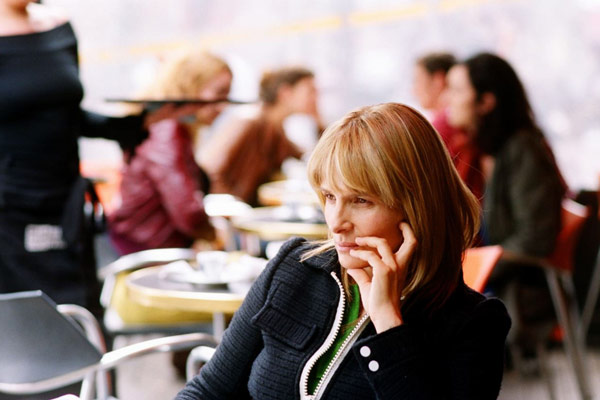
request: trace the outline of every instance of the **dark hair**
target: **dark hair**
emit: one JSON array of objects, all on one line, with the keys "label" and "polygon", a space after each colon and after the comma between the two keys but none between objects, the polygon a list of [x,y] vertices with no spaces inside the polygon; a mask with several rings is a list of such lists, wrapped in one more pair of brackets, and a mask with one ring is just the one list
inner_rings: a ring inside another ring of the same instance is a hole
[{"label": "dark hair", "polygon": [[447,73],[450,68],[456,64],[456,58],[452,54],[444,52],[435,52],[424,55],[417,60],[417,64],[423,66],[427,70],[429,74],[433,74],[439,72]]},{"label": "dark hair", "polygon": [[481,150],[488,154],[495,155],[509,138],[519,130],[536,131],[541,133],[535,121],[534,115],[524,88],[515,71],[505,60],[498,56],[490,53],[480,53],[462,62],[467,68],[471,83],[476,92],[478,101],[486,93],[492,93],[495,98],[495,106],[490,112],[483,116],[479,123],[476,141]]},{"label": "dark hair", "polygon": [[274,104],[277,100],[277,96],[279,88],[284,85],[288,85],[292,86],[294,85],[303,79],[308,78],[314,78],[314,73],[308,69],[301,67],[285,67],[280,69],[272,71],[268,71],[264,73],[261,79],[259,96],[262,101],[268,104]]}]

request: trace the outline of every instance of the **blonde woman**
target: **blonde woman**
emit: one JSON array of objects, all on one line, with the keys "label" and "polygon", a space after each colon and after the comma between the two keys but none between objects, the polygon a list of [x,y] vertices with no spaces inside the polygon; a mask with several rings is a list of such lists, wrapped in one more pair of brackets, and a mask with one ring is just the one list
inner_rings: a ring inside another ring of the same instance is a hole
[{"label": "blonde woman", "polygon": [[[203,207],[203,195],[208,192],[209,184],[208,178],[195,162],[193,151],[193,129],[187,122],[191,116],[195,128],[197,124],[210,125],[226,106],[224,102],[205,105],[190,104],[181,106],[166,105],[147,117],[149,136],[135,151],[124,170],[120,191],[121,202],[117,210],[109,216],[111,239],[118,251],[122,254],[153,248],[170,247],[189,247],[196,238],[212,239],[213,231]],[[222,59],[210,53],[190,51],[178,57],[165,66],[155,85],[146,95],[151,98],[164,99],[192,99],[215,100],[226,99],[230,89],[232,78],[231,70]]]},{"label": "blonde woman", "polygon": [[478,226],[478,202],[461,181],[438,135],[422,115],[405,105],[390,103],[362,108],[350,113],[327,129],[317,145],[308,165],[309,178],[321,201],[331,237],[325,244],[316,245],[299,238],[287,242],[254,285],[241,308],[236,314],[213,358],[179,395],[176,399],[395,399],[495,399],[499,391],[503,370],[504,341],[511,323],[504,306],[498,299],[489,299],[467,288],[462,279],[461,254],[469,245]]}]

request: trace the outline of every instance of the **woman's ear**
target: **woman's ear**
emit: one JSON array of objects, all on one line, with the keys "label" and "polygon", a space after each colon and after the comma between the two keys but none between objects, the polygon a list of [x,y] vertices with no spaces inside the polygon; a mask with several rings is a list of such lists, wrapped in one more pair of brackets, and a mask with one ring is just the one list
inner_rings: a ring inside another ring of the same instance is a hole
[{"label": "woman's ear", "polygon": [[484,92],[480,97],[477,107],[478,111],[480,115],[485,115],[491,112],[496,106],[496,98],[494,94],[490,92]]}]

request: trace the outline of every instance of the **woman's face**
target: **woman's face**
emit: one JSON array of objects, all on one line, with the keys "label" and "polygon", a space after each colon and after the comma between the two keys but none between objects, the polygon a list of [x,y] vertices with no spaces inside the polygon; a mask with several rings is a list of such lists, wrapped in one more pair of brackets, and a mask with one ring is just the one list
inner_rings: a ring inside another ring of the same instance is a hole
[{"label": "woman's face", "polygon": [[[230,72],[226,71],[222,71],[201,88],[197,95],[199,99],[208,100],[212,100],[227,99],[231,88],[232,76]],[[195,114],[198,121],[209,126],[218,117],[228,104],[224,102],[222,103],[216,103],[199,107]]]},{"label": "woman's face", "polygon": [[422,65],[418,64],[414,67],[413,80],[413,85],[412,89],[414,97],[416,98],[422,108],[427,110],[434,108],[436,101],[434,91],[433,77]]},{"label": "woman's face", "polygon": [[476,129],[479,117],[477,109],[477,94],[471,83],[467,67],[463,65],[458,65],[451,68],[448,74],[448,88],[446,94],[446,99],[448,107],[448,122],[454,127],[470,131],[475,131]]},{"label": "woman's face", "polygon": [[300,80],[297,83],[290,87],[290,92],[287,98],[291,113],[299,113],[313,115],[317,113],[317,91],[314,80],[315,79],[309,77]]},{"label": "woman's face", "polygon": [[367,262],[350,256],[350,249],[361,249],[355,242],[357,237],[373,236],[385,239],[394,253],[398,250],[403,241],[403,237],[399,227],[400,223],[405,218],[402,212],[390,209],[377,198],[368,194],[355,192],[344,186],[339,189],[335,189],[327,183],[323,183],[320,188],[325,199],[324,212],[326,222],[332,234],[339,260],[342,267],[347,269],[364,268],[368,266]]},{"label": "woman's face", "polygon": [[3,4],[9,8],[11,8],[17,10],[21,10],[26,8],[28,4],[34,2],[34,0],[0,0],[0,3],[5,3]]}]

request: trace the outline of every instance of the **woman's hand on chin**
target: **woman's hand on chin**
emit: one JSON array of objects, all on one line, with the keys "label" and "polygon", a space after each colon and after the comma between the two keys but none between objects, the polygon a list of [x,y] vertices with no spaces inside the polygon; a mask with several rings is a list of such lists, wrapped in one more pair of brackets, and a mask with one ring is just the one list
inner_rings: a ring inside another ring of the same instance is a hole
[{"label": "woman's hand on chin", "polygon": [[356,237],[356,242],[362,249],[349,251],[351,256],[367,262],[371,270],[360,269],[348,269],[347,273],[358,283],[364,309],[369,315],[378,333],[403,324],[401,311],[402,293],[405,283],[408,265],[417,244],[414,234],[410,226],[405,222],[401,222],[400,226],[404,239],[398,250],[394,254],[385,239],[374,237]]}]

